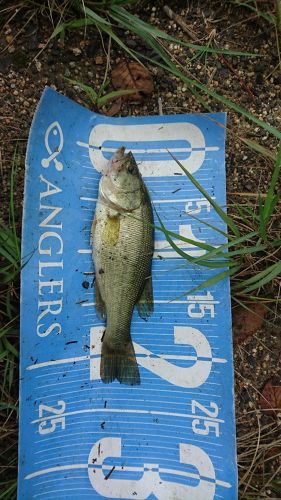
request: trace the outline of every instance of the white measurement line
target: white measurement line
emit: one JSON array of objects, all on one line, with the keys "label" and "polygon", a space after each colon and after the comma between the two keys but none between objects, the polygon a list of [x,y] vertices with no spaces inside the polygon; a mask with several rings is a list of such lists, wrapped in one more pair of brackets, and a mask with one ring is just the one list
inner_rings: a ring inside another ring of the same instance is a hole
[{"label": "white measurement line", "polygon": [[[208,453],[210,457],[217,455],[213,455],[214,447],[216,447],[215,451],[219,454],[219,450],[225,445],[217,443],[203,441],[199,439],[193,439],[189,437],[188,438],[184,438],[188,443],[203,444],[205,449]],[[87,431],[83,429],[79,431],[81,432],[73,433],[72,436],[77,436],[72,441],[72,445],[74,449],[77,445],[76,441],[80,438],[79,444],[81,442],[81,433],[82,431],[84,436],[89,434],[92,440],[96,440],[95,436],[99,436],[96,438],[99,439],[100,437],[100,431]],[[126,446],[136,448],[135,440],[141,438],[147,439],[147,434],[140,433],[136,433],[132,439],[130,432],[122,432],[122,436],[126,436]],[[167,443],[169,439],[170,443],[173,447],[178,446],[178,434],[175,433],[171,440],[171,435],[161,435],[161,439],[167,438]],[[150,434],[150,438],[157,437],[159,440],[159,434]],[[46,453],[49,448],[49,444],[45,443],[46,448],[42,451]],[[89,426],[89,420],[85,423]],[[63,438],[63,434],[59,437]],[[129,443],[133,440],[133,444]],[[56,449],[60,449],[59,445]],[[151,447],[155,449],[155,445]],[[221,459],[222,457],[216,456]],[[39,444],[39,441],[35,442]],[[40,446],[42,443],[40,440]],[[50,460],[52,460],[56,457],[54,457]],[[146,444],[145,447],[146,450]]]},{"label": "white measurement line", "polygon": [[[81,464],[71,464],[73,465],[58,466],[45,469],[37,471],[26,476],[25,477],[26,480],[43,475],[54,472],[59,472],[63,470],[84,469],[94,469],[97,467],[95,465]],[[194,473],[173,469],[168,469],[159,467],[160,474],[165,473],[175,475],[180,475],[180,476],[193,478],[199,480],[201,479],[199,473]],[[144,472],[144,467],[137,467],[133,466],[129,467],[119,466],[115,466],[115,470],[125,472],[123,471],[134,472]],[[223,487],[230,488],[231,484],[227,482],[215,479],[210,478],[206,478],[206,480],[210,480],[216,484]],[[109,465],[103,465],[102,468],[104,470],[111,470],[113,466]],[[82,489],[89,489],[87,488],[81,488]],[[61,491],[67,491],[66,490],[59,490]],[[58,492],[55,489],[54,492]],[[73,491],[73,489],[68,491]]]},{"label": "white measurement line", "polygon": [[[83,307],[94,306],[97,304],[94,302],[84,302],[80,304]],[[171,300],[154,300],[154,303],[171,303]],[[187,304],[187,301],[173,301],[174,304]]]},{"label": "white measurement line", "polygon": [[81,196],[80,199],[80,200],[85,201],[92,201],[96,202],[98,198],[89,197],[85,197]]},{"label": "white measurement line", "polygon": [[[165,451],[165,458],[162,451],[158,451],[160,447],[157,447],[157,451],[153,451],[153,462],[158,461],[160,456],[162,462],[164,461],[170,464],[173,462],[178,466],[179,460],[178,458],[173,458],[178,451],[175,450],[175,448],[162,447]],[[141,460],[145,463],[148,457],[142,454],[142,450],[139,449],[140,453],[136,456],[130,454],[130,460],[135,459],[139,461]],[[39,465],[47,462],[56,461],[57,459],[57,452],[55,452],[52,457],[50,457],[47,459],[34,462],[34,465]],[[77,453],[69,455],[64,455],[62,460],[77,458],[79,461],[78,457],[85,456],[85,452],[83,453]],[[91,442],[86,443],[85,440],[82,444],[90,446],[94,443]],[[221,468],[215,467],[215,470],[218,471],[223,472]],[[173,451],[170,454],[168,451],[169,449]],[[145,452],[147,449],[147,445],[145,445]],[[126,443],[126,447],[129,446],[133,447],[132,445],[127,445]],[[194,440],[191,442],[199,442]],[[66,445],[69,447],[74,445]],[[135,444],[134,448],[136,448]],[[209,453],[208,454],[210,457]]]},{"label": "white measurement line", "polygon": [[[218,151],[220,148],[217,146],[203,146],[198,148],[194,148],[186,146],[182,147],[172,147],[170,151],[174,154],[178,152],[182,152],[205,151]],[[112,153],[112,154],[116,152],[118,148],[116,147],[102,146],[98,147],[94,144],[86,143],[82,141],[76,141],[76,145],[89,149],[94,148],[92,149],[100,150],[101,154],[106,153]],[[134,154],[139,153],[153,154],[158,153],[163,153],[167,154],[168,152],[165,147],[161,148],[157,147],[135,148],[133,147],[130,151],[134,151]],[[144,161],[146,160],[141,160]]]},{"label": "white measurement line", "polygon": [[[152,199],[152,202],[155,203],[159,204],[164,203],[187,203],[190,201],[200,201],[203,199],[192,199],[187,197],[183,199],[182,198],[178,199],[155,199],[157,200]],[[92,201],[96,202],[98,199],[99,198],[91,197],[86,197],[82,196],[81,195],[80,200],[85,201]],[[192,214],[192,211],[197,210],[196,208],[190,211]]]},{"label": "white measurement line", "polygon": [[26,476],[25,475],[25,479],[31,479],[38,476],[50,473],[55,472],[66,470],[81,469],[86,469],[88,468],[88,464],[70,464],[72,465],[58,466],[49,468],[37,471]]},{"label": "white measurement line", "polygon": [[81,190],[82,189],[92,191],[96,191],[96,188],[86,186],[82,186]]},{"label": "white measurement line", "polygon": [[86,179],[91,180],[96,182],[97,181],[97,177],[95,175],[94,177],[90,176],[82,176],[83,179]]},{"label": "white measurement line", "polygon": [[[182,396],[183,392],[173,389],[177,386],[173,386],[173,388],[168,390],[166,389],[160,389],[161,386],[154,389],[150,389],[146,387],[140,390],[139,388],[140,394],[149,392],[153,392],[153,393],[157,392],[167,393],[167,398],[171,397],[178,393]],[[198,398],[202,396],[209,400],[210,396],[215,397],[221,399],[223,396],[220,394],[215,393],[210,391],[206,393],[195,391],[188,390],[189,397],[191,395]],[[72,396],[76,394],[79,396],[84,392],[92,394],[94,388],[90,387],[69,391],[64,391],[64,398],[70,394]],[[57,393],[49,394],[44,395],[44,399],[53,401],[57,398],[61,398],[61,392]],[[108,391],[108,386],[104,387],[100,386],[99,389],[101,396],[106,400],[106,391]],[[116,393],[120,392],[116,386],[114,387]],[[42,436],[39,442],[43,441]],[[51,439],[51,436],[45,439]],[[55,436],[54,439],[58,439]]]},{"label": "white measurement line", "polygon": [[85,356],[75,357],[48,361],[31,365],[26,368],[28,370],[30,370],[44,367],[49,366],[61,364],[66,363],[70,363],[88,360],[90,359],[90,356],[88,355]]},{"label": "white measurement line", "polygon": [[[193,477],[199,480],[201,479],[200,475],[177,470],[172,472],[172,470],[170,469],[166,469],[159,467],[159,471],[163,473],[167,473],[169,474],[174,473],[174,474],[186,477]],[[230,488],[231,486],[231,484],[227,482],[221,481],[216,479],[214,480],[215,484],[216,484],[223,487]],[[113,467],[108,466],[109,470],[110,469]],[[207,482],[209,478],[206,478]]]},{"label": "white measurement line", "polygon": [[[31,365],[27,366],[26,370],[34,370],[38,368],[43,368],[47,366],[51,366],[63,364],[68,363],[76,363],[80,361],[90,361],[90,355],[88,354],[85,356],[78,356],[75,358],[69,358],[57,359],[49,361],[45,361],[42,363],[36,363],[35,365]],[[197,361],[197,356],[178,356],[171,354],[163,355],[156,356],[163,359],[176,359],[185,361],[186,360]],[[213,363],[227,363],[227,360],[222,358],[212,358]],[[91,324],[86,326],[92,326]]]},{"label": "white measurement line", "polygon": [[[153,258],[155,261],[159,257],[166,259],[174,258],[180,260],[182,257],[178,255],[177,251],[172,250],[168,243],[164,246],[162,246],[162,242],[160,240],[159,245],[155,241],[155,248]],[[200,249],[195,249],[194,246],[188,246],[180,248],[184,251],[189,254],[188,255],[196,257],[197,256],[202,256],[207,251]],[[92,254],[92,249],[79,249],[76,251],[80,254]],[[92,220],[82,219],[87,222],[91,222]]]},{"label": "white measurement line", "polygon": [[[77,443],[75,441],[81,442],[81,433],[76,433],[71,434],[71,442],[68,442],[68,444],[51,447],[48,443],[46,445],[48,452],[53,451],[56,456],[58,450],[62,448],[76,447]],[[154,451],[154,453],[157,453],[159,449],[171,450],[171,456],[175,451],[175,444],[171,446],[157,446],[157,450],[155,450],[155,445],[151,445],[145,444],[145,451],[148,448],[152,448]],[[196,438],[197,439],[184,438],[189,442],[191,441],[195,443],[202,443],[208,447],[211,446],[212,448],[212,443],[205,443],[207,442]],[[211,457],[221,460],[222,458],[221,456],[215,455],[209,450],[208,455]],[[89,431],[83,431],[83,437],[86,433],[88,435],[99,434],[99,432]],[[92,436],[90,441],[84,441],[83,444],[91,446],[93,440]],[[34,453],[37,454],[46,453],[46,447]],[[127,447],[135,448],[135,443],[130,445],[127,441],[126,446]],[[35,441],[36,444],[40,443],[42,445],[42,441]],[[36,464],[39,462],[35,462]]]},{"label": "white measurement line", "polygon": [[[39,465],[44,463],[46,464],[45,466],[53,461],[57,462],[57,453],[52,454],[52,453],[48,454],[48,458],[43,460],[36,461],[35,460],[34,465]],[[74,458],[80,461],[82,459],[78,457],[85,457],[85,452],[77,453],[73,453],[73,451],[72,450],[71,455],[64,455],[63,458],[64,463],[66,463],[66,461],[70,459],[71,463],[72,462]],[[62,454],[59,455],[62,457]],[[71,459],[72,457],[72,461]]]},{"label": "white measurement line", "polygon": [[[75,487],[69,488],[56,488],[56,490],[50,490],[45,492],[41,492],[36,494],[32,497],[33,499],[38,498],[44,497],[46,495],[50,495],[48,494],[54,493],[57,495],[61,492],[70,492],[79,491],[79,495],[79,499],[85,496],[88,498],[92,498],[93,490],[90,486],[88,487],[83,487],[73,488]],[[80,490],[85,490],[89,493],[85,493]],[[72,494],[71,496],[73,498],[75,498]],[[76,496],[75,494],[76,498],[78,498],[77,496]],[[57,499],[58,497],[59,496],[56,496]],[[53,498],[55,498],[54,497],[50,497]]]},{"label": "white measurement line", "polygon": [[[44,484],[48,484],[52,482],[56,482],[59,480],[55,479],[50,479],[48,477],[46,481],[34,482],[34,486],[38,486]],[[74,476],[64,477],[64,480],[70,480],[75,481],[77,479],[84,479],[85,481],[85,475],[81,476],[77,476],[73,475]],[[93,443],[88,443],[91,444]]]},{"label": "white measurement line", "polygon": [[[224,420],[215,418],[215,419],[207,416],[203,416],[192,414],[186,414],[170,412],[153,411],[149,410],[125,409],[117,409],[101,408],[97,409],[93,408],[88,408],[90,409],[78,410],[70,412],[66,412],[59,415],[65,417],[73,415],[78,415],[88,413],[126,413],[139,414],[156,415],[177,417],[186,418],[193,418],[191,419],[197,418],[212,421],[216,421],[224,424]],[[55,415],[49,415],[51,416],[42,417],[34,420],[30,423],[38,423],[44,421],[53,419]]]}]

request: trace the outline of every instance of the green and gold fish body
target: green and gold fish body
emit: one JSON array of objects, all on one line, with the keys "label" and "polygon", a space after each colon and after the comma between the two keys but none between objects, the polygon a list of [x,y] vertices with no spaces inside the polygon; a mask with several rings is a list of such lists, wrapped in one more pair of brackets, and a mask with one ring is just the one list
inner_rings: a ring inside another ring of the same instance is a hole
[{"label": "green and gold fish body", "polygon": [[124,148],[120,148],[111,163],[109,168],[100,181],[99,194],[92,230],[93,254],[96,276],[96,307],[101,317],[106,320],[106,330],[102,344],[101,369],[101,379],[106,383],[111,382],[116,378],[122,383],[133,385],[140,384],[140,379],[130,332],[131,321],[134,305],[138,304],[139,313],[144,318],[152,312],[153,308],[151,273],[151,261],[153,250],[153,219],[150,199],[132,154],[124,155]]}]

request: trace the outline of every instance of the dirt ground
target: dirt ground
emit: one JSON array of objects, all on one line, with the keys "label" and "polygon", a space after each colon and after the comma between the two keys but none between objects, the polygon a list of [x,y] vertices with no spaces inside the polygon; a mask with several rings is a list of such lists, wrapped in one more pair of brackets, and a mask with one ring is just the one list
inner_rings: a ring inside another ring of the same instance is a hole
[{"label": "dirt ground", "polygon": [[[0,34],[0,144],[1,220],[7,224],[10,187],[11,164],[15,154],[17,169],[15,195],[17,223],[20,231],[23,193],[25,151],[31,120],[44,87],[48,85],[79,103],[95,110],[86,95],[65,78],[76,79],[97,89],[103,82],[107,65],[109,78],[113,67],[123,56],[114,43],[108,53],[108,40],[90,27],[85,30],[67,32],[63,44],[57,39],[48,41],[53,28],[49,16],[36,14],[30,19],[31,10],[23,9],[4,28]],[[204,54],[195,60],[193,51],[169,44],[170,52],[188,74],[244,107],[263,120],[280,129],[281,115],[280,95],[281,79],[275,29],[267,21],[232,3],[211,1],[206,2],[173,2],[168,5],[179,14],[192,29],[199,44],[214,39],[219,47],[250,52],[260,56],[247,58],[230,56],[224,58]],[[280,470],[281,464],[281,451],[280,428],[275,414],[264,411],[261,407],[261,393],[267,381],[272,380],[279,386],[281,382],[280,360],[281,348],[277,314],[275,310],[269,319],[275,323],[275,328],[265,323],[244,341],[235,342],[236,407],[240,485],[240,498],[281,498]],[[257,191],[265,193],[272,168],[272,162],[257,154],[242,144],[238,137],[253,139],[274,152],[278,143],[271,135],[220,104],[206,97],[212,111],[228,111],[227,160],[227,181],[228,203],[257,203]],[[141,103],[123,103],[119,116],[159,114],[159,97],[161,98],[164,114],[195,112],[205,112],[204,108],[195,98],[183,83],[160,68],[149,65],[155,89],[153,94]],[[192,42],[175,21],[170,21],[163,10],[163,4],[159,1],[155,7],[145,4],[138,10],[143,18],[172,34]],[[2,428],[2,434],[6,439],[3,451],[16,456],[16,420],[14,414],[9,421],[9,436]],[[130,46],[154,58],[155,54],[140,40],[126,32],[123,39]],[[1,468],[5,477],[16,477],[16,463]],[[106,113],[113,103],[108,103],[98,112]],[[18,400],[16,384],[12,389],[14,401]],[[277,229],[281,229],[281,217],[274,222]],[[238,329],[234,324],[234,337]]]}]

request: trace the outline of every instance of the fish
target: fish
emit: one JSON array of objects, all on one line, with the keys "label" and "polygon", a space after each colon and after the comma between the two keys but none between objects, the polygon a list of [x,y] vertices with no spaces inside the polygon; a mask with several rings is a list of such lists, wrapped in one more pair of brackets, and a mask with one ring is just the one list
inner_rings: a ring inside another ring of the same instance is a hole
[{"label": "fish", "polygon": [[140,375],[130,331],[133,311],[136,304],[141,318],[147,320],[153,311],[153,291],[151,269],[152,258],[154,246],[153,212],[149,193],[140,173],[138,166],[131,152],[125,153],[125,147],[121,146],[117,151],[108,164],[100,180],[98,199],[91,230],[92,252],[95,269],[95,301],[97,314],[102,320],[106,320],[106,328],[102,340],[100,371],[100,376],[103,383],[110,383],[117,379],[121,384],[134,385],[140,385]]}]

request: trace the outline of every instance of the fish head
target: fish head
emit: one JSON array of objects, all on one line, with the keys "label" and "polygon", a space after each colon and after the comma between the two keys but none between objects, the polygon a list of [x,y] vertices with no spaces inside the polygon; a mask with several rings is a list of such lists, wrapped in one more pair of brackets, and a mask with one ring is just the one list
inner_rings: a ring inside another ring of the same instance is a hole
[{"label": "fish head", "polygon": [[125,147],[121,146],[117,151],[113,157],[110,162],[109,169],[109,175],[113,184],[115,185],[117,190],[124,191],[128,193],[133,192],[139,189],[142,181],[140,173],[136,162],[132,153],[131,152],[125,153]]},{"label": "fish head", "polygon": [[142,201],[143,185],[143,181],[136,162],[131,152],[125,154],[125,147],[120,147],[110,161],[102,179],[101,179],[99,192],[102,201],[112,208],[121,211],[132,211],[139,207]]}]

